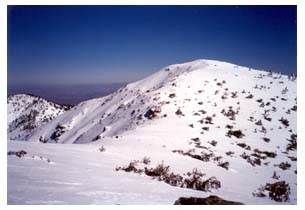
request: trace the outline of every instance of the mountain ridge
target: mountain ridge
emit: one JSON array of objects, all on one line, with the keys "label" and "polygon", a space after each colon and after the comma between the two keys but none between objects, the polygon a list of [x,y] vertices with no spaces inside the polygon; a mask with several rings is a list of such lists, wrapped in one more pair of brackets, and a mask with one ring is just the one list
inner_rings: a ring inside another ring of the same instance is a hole
[{"label": "mountain ridge", "polygon": [[[232,74],[232,69],[243,73],[247,72],[254,74],[254,79],[259,80],[270,74],[270,72],[258,71],[245,67],[240,67],[234,64],[215,61],[199,60],[181,64],[176,64],[168,66],[142,80],[129,84],[110,95],[100,98],[98,98],[87,101],[81,103],[71,111],[76,110],[76,115],[81,116],[87,119],[90,116],[83,114],[86,113],[86,109],[90,109],[90,112],[95,112],[95,115],[91,117],[91,120],[96,120],[96,116],[100,114],[99,124],[95,121],[95,126],[98,132],[95,132],[95,136],[90,136],[86,142],[92,140],[107,130],[107,136],[114,136],[120,134],[125,129],[135,127],[143,121],[140,120],[148,118],[144,116],[149,109],[164,106],[164,103],[168,103],[168,98],[164,95],[162,91],[178,91],[182,89],[174,90],[177,85],[174,81],[178,78],[180,79],[187,78],[187,74],[196,74],[198,71],[198,77],[206,75],[200,75],[208,65],[213,70],[208,70],[208,74],[212,71],[214,72],[221,69],[216,66],[221,64],[221,68],[230,68],[229,72],[224,70],[225,71],[216,72],[216,78],[220,74]],[[69,122],[57,122],[61,124],[66,124],[69,130],[71,127],[74,116],[73,113]],[[278,74],[273,74],[273,78],[285,78],[289,83],[288,77]],[[75,141],[82,142],[82,137],[75,135],[73,138],[70,134],[69,139],[74,138]],[[134,116],[132,117],[127,117],[133,113],[136,114],[140,113],[137,121]],[[246,85],[247,74],[245,80],[238,80],[242,85]],[[221,84],[218,82],[214,82],[220,87],[218,91],[227,84]],[[163,95],[164,101],[160,102],[161,99],[157,99],[159,94]],[[128,110],[128,114],[123,112],[121,117],[120,113],[122,110]],[[86,106],[85,104],[88,104],[87,108],[83,109],[79,107]],[[186,81],[190,84],[185,86],[186,89],[191,83],[191,81]],[[261,87],[257,87],[257,89],[262,88],[267,85],[265,84]],[[126,122],[122,125],[122,120]],[[114,126],[118,126],[118,128],[113,128]],[[227,95],[229,91],[225,91]],[[223,76],[223,81],[226,79]],[[167,87],[163,88],[164,84]],[[121,125],[117,122],[120,121]],[[92,133],[87,130],[88,133]],[[261,91],[266,92],[266,90]]]},{"label": "mountain ridge", "polygon": [[42,97],[29,94],[11,94],[7,96],[8,111],[7,109],[8,119],[8,140],[28,140],[31,136],[36,130],[38,128],[54,119],[59,115],[71,108],[71,106],[67,105],[59,105],[57,104],[42,98]]}]

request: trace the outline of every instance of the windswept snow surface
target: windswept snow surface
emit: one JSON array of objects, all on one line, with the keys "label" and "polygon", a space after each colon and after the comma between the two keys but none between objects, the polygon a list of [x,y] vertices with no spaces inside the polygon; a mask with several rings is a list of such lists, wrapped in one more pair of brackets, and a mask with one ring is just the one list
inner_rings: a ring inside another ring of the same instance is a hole
[{"label": "windswept snow surface", "polygon": [[[38,128],[28,142],[9,141],[9,150],[16,151],[23,149],[29,153],[21,158],[14,156],[8,156],[8,204],[14,204],[132,204],[173,204],[180,196],[199,196],[218,195],[226,199],[251,204],[296,204],[297,200],[297,160],[296,142],[297,126],[297,99],[296,80],[284,75],[262,71],[223,62],[208,60],[198,60],[188,63],[171,65],[140,81],[132,83],[108,96],[83,102],[44,125]],[[162,162],[169,167],[174,173],[182,175],[196,168],[206,174],[206,178],[214,176],[221,182],[221,188],[207,192],[174,187],[144,175],[114,170],[119,166],[126,166],[133,160],[141,160],[144,156],[149,157],[153,166]],[[268,197],[256,197],[251,194],[267,183],[272,183],[285,180],[290,186],[290,201],[280,203],[272,200]],[[38,144],[39,138],[51,143],[75,143],[73,144]],[[206,154],[212,156],[208,161],[193,157],[204,157]],[[218,166],[228,161],[228,169]],[[107,150],[99,153],[98,148],[102,146]],[[44,157],[42,161],[33,157]],[[279,178],[273,178],[274,171]]]}]

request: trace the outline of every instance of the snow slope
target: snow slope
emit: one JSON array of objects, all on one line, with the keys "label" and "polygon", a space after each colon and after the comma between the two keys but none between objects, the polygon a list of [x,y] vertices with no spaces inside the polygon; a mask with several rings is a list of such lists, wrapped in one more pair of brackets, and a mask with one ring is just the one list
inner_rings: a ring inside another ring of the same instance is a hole
[{"label": "snow slope", "polygon": [[[171,65],[140,81],[132,83],[108,96],[83,102],[39,128],[29,140],[34,142],[43,139],[48,142],[67,143],[77,143],[77,145],[55,144],[44,144],[9,142],[9,149],[14,150],[25,149],[32,155],[36,155],[37,151],[42,155],[55,160],[56,164],[36,168],[37,172],[32,172],[30,178],[26,173],[28,167],[36,166],[36,162],[30,158],[9,157],[9,203],[50,203],[55,200],[61,203],[113,203],[172,204],[177,197],[189,195],[203,196],[211,194],[220,195],[226,199],[251,204],[276,204],[268,196],[260,198],[252,195],[260,186],[279,181],[284,181],[290,185],[290,200],[284,203],[296,204],[297,164],[296,138],[297,130],[297,99],[296,80],[287,76],[253,69],[223,62],[208,60],[198,60],[187,63]],[[209,193],[175,187],[153,180],[149,176],[113,170],[119,166],[126,166],[131,160],[141,160],[144,156],[149,157],[153,165],[163,162],[175,173],[184,174],[196,168],[205,173],[207,177],[215,176],[221,183],[222,187]],[[28,189],[28,185],[37,182],[51,198],[40,197],[33,200],[39,189]],[[61,184],[57,189],[40,183],[50,179],[57,183],[82,183],[82,186],[68,186]],[[72,197],[82,190],[94,197],[83,200]],[[63,199],[57,196],[58,190],[69,191]],[[83,172],[79,166],[86,167],[90,172],[77,174],[75,170]],[[18,191],[20,187],[29,192],[27,195],[19,195]],[[106,148],[106,152],[94,152],[102,145]],[[126,183],[117,182],[117,176],[123,176]],[[88,180],[88,177],[95,177],[94,172],[99,170],[97,179]],[[57,178],[48,175],[59,171]],[[168,190],[172,191],[166,196],[161,195]],[[134,195],[124,194],[126,189]],[[103,199],[103,195],[110,197],[107,201]],[[93,188],[87,189],[88,181]],[[32,181],[23,184],[24,179]],[[152,187],[141,188],[147,184]]]},{"label": "snow slope", "polygon": [[8,96],[7,103],[7,113],[8,135],[8,140],[28,140],[38,127],[42,125],[46,124],[64,112],[70,107],[66,106],[61,106],[51,102],[45,100],[39,97],[25,94],[17,94]]},{"label": "snow slope", "polygon": [[28,142],[20,142],[12,141],[8,143],[11,150],[15,150],[24,149],[29,153],[23,158],[8,156],[8,204],[173,204],[176,199],[182,195],[189,196],[204,196],[207,194],[199,191],[169,186],[162,182],[150,179],[146,177],[122,172],[115,172],[114,167],[125,164],[128,157],[115,150],[111,151],[99,152],[97,146],[91,145],[79,145],[39,144]]},{"label": "snow slope", "polygon": [[[280,127],[279,119],[283,116],[291,120],[291,129],[296,133],[296,112],[292,110],[291,114],[284,113],[296,104],[296,81],[291,81],[285,76],[274,75],[268,77],[268,72],[252,70],[232,64],[215,61],[199,60],[188,63],[171,65],[140,81],[130,84],[114,93],[108,96],[83,102],[41,129],[32,140],[36,140],[39,135],[50,141],[55,140],[51,137],[57,129],[58,124],[62,125],[64,132],[57,138],[57,142],[84,143],[93,141],[97,138],[105,136],[115,136],[139,127],[147,126],[149,129],[151,124],[158,124],[163,121],[170,124],[176,122],[175,126],[167,126],[166,132],[168,135],[168,129],[180,130],[180,125],[185,134],[189,137],[188,131],[195,132],[197,121],[204,116],[216,114],[214,118],[216,124],[222,127],[227,123],[233,122],[221,114],[222,109],[228,110],[231,105],[234,111],[240,110],[234,122],[241,129],[245,126],[251,134],[253,130],[258,127],[247,119],[251,116],[256,120],[260,120],[265,110],[272,110],[273,106],[277,111],[269,111],[268,116],[278,118],[264,123],[265,128]],[[158,107],[162,110],[154,120],[149,120],[144,116],[147,110]],[[286,129],[280,131],[274,129],[269,133],[276,133],[276,135],[287,134]],[[179,107],[186,117],[182,117],[175,114]],[[259,107],[258,99],[263,99],[263,103],[270,104],[263,107]],[[184,123],[192,123],[196,126],[194,130],[188,128]],[[193,115],[203,108],[208,114]],[[245,99],[250,94],[254,94],[254,99]],[[281,94],[285,87],[289,88],[286,94]],[[173,93],[177,95],[173,99],[168,96]],[[232,98],[233,92],[237,92],[237,96]],[[275,101],[270,100],[272,97]],[[258,136],[262,135],[258,132]]]}]

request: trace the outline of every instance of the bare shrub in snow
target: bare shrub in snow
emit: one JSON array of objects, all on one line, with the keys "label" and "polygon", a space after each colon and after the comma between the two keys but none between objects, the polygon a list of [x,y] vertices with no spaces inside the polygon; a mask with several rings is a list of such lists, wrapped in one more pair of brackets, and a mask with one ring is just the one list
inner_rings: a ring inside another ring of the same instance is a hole
[{"label": "bare shrub in snow", "polygon": [[288,158],[292,161],[297,161],[297,157],[292,156],[288,156]]},{"label": "bare shrub in snow", "polygon": [[209,143],[213,146],[216,146],[218,142],[214,140],[211,141],[207,143]]},{"label": "bare shrub in snow", "polygon": [[173,98],[177,96],[176,95],[175,93],[171,93],[170,95],[169,93],[169,98]]},{"label": "bare shrub in snow", "polygon": [[159,106],[154,106],[150,108],[149,108],[144,115],[144,117],[149,118],[147,119],[152,119],[158,116],[156,115],[161,112],[161,107]]},{"label": "bare shrub in snow", "polygon": [[254,152],[257,154],[264,155],[266,157],[271,158],[275,158],[277,155],[275,152],[263,151],[260,150],[256,148],[255,150],[254,148]]},{"label": "bare shrub in snow", "polygon": [[268,183],[265,186],[265,190],[268,191],[269,191],[269,198],[278,202],[285,202],[289,200],[290,188],[289,184],[284,181],[280,181],[272,184]]},{"label": "bare shrub in snow", "polygon": [[241,137],[245,136],[242,132],[241,130],[236,130],[232,131],[234,130],[229,130],[226,135],[229,137],[234,136],[237,138],[243,138]]},{"label": "bare shrub in snow", "polygon": [[264,139],[262,140],[268,143],[270,142],[270,138],[265,137],[261,138]]},{"label": "bare shrub in snow", "polygon": [[255,125],[262,126],[262,121],[261,120],[257,120],[259,121],[255,122]]},{"label": "bare shrub in snow", "polygon": [[264,191],[265,190],[264,186],[259,187],[256,191],[255,190],[252,194],[253,196],[263,198],[261,197],[266,197],[266,195]]},{"label": "bare shrub in snow", "polygon": [[290,109],[293,111],[297,111],[297,105],[295,105]]},{"label": "bare shrub in snow", "polygon": [[286,127],[290,126],[289,125],[289,121],[286,119],[282,117],[279,121]]},{"label": "bare shrub in snow", "polygon": [[107,151],[106,150],[104,146],[100,146],[102,147],[99,147],[98,151],[101,152]]},{"label": "bare shrub in snow", "polygon": [[222,99],[224,100],[228,98],[227,97],[226,95],[222,95],[221,98]]},{"label": "bare shrub in snow", "polygon": [[281,92],[282,94],[286,94],[288,92],[288,88],[286,86]]},{"label": "bare shrub in snow", "polygon": [[39,141],[39,142],[46,143],[47,143],[48,140],[42,136],[40,136]]},{"label": "bare shrub in snow", "polygon": [[252,99],[254,97],[253,94],[250,94],[244,98],[248,99]]},{"label": "bare shrub in snow", "polygon": [[55,140],[56,142],[58,141],[60,136],[64,133],[65,133],[66,129],[64,125],[58,124],[55,129],[55,132],[51,135],[51,139]]},{"label": "bare shrub in snow", "polygon": [[205,114],[208,113],[204,110],[198,110],[198,112],[200,112],[201,114]]},{"label": "bare shrub in snow", "polygon": [[221,167],[226,169],[227,171],[229,168],[229,162],[227,161],[225,162],[219,162],[217,165]]},{"label": "bare shrub in snow", "polygon": [[287,162],[283,162],[277,165],[277,166],[283,170],[286,170],[290,168],[291,166],[291,164],[286,161]]},{"label": "bare shrub in snow", "polygon": [[296,151],[297,149],[297,136],[296,134],[292,134],[291,137],[291,139],[288,139],[289,143],[288,145],[287,143],[286,149],[287,151],[291,150],[292,151]]},{"label": "bare shrub in snow", "polygon": [[272,118],[270,117],[269,116],[269,111],[271,110],[265,110],[263,115],[264,119],[270,122],[271,120],[272,122]]},{"label": "bare shrub in snow", "polygon": [[226,151],[226,155],[232,157],[234,155],[232,154],[236,154],[232,151],[228,151],[227,153]]},{"label": "bare shrub in snow", "polygon": [[189,178],[185,178],[184,181],[183,185],[187,188],[208,192],[212,189],[217,189],[221,187],[221,182],[214,177],[212,177],[206,180],[202,179],[204,178],[202,177],[206,175],[202,173],[196,169],[193,169],[193,171],[187,173],[188,177]]},{"label": "bare shrub in snow", "polygon": [[176,115],[180,115],[184,116],[184,115],[180,109],[179,107],[178,109],[175,113]]},{"label": "bare shrub in snow", "polygon": [[233,129],[233,126],[231,125],[226,125],[226,128],[231,129]]},{"label": "bare shrub in snow", "polygon": [[20,158],[26,155],[28,153],[26,151],[22,150],[18,151],[10,151],[6,154],[9,155],[14,155]]},{"label": "bare shrub in snow", "polygon": [[117,167],[115,170],[117,171],[122,170],[126,172],[132,172],[141,174],[143,171],[142,169],[137,169],[136,167],[137,161],[131,161],[128,166],[124,167]]},{"label": "bare shrub in snow", "polygon": [[198,154],[194,153],[194,150],[182,151],[184,150],[173,150],[172,152],[187,156],[188,156],[195,159],[200,160],[204,162],[208,162],[209,161],[214,157],[213,153],[207,153],[201,152],[201,154]]},{"label": "bare shrub in snow", "polygon": [[208,115],[205,119],[204,123],[207,124],[213,124],[212,119],[213,121],[213,118],[209,116]]},{"label": "bare shrub in snow", "polygon": [[165,166],[162,161],[162,163],[158,165],[154,168],[147,169],[149,168],[145,167],[144,172],[146,175],[155,177],[159,177],[159,180],[163,180],[164,176],[165,178],[169,172],[169,166]]},{"label": "bare shrub in snow", "polygon": [[150,158],[145,156],[142,160],[143,163],[145,164],[149,164],[151,162]]},{"label": "bare shrub in snow", "polygon": [[212,189],[217,189],[221,187],[221,184],[219,180],[218,180],[214,177],[210,177],[210,178],[205,180],[203,177],[206,175],[199,171],[195,168],[192,172],[188,172],[186,177],[181,176],[181,175],[170,172],[170,166],[166,166],[163,162],[155,167],[151,168],[145,167],[143,171],[143,169],[139,169],[135,166],[141,161],[133,161],[126,167],[118,167],[117,166],[116,171],[122,170],[126,172],[132,172],[140,174],[144,172],[144,174],[158,180],[158,181],[162,181],[170,185],[185,188],[189,188],[202,191],[209,191]]},{"label": "bare shrub in snow", "polygon": [[277,180],[281,177],[278,175],[277,175],[276,171],[274,171],[272,177],[272,178]]},{"label": "bare shrub in snow", "polygon": [[222,159],[224,157],[220,156],[215,156],[213,159],[213,161],[218,161]]},{"label": "bare shrub in snow", "polygon": [[224,116],[228,117],[228,119],[233,120],[237,119],[234,117],[238,114],[238,110],[234,111],[231,106],[230,106],[228,111],[227,112],[224,108],[221,112]]},{"label": "bare shrub in snow", "polygon": [[231,92],[231,97],[233,98],[237,98],[237,93],[239,92]]},{"label": "bare shrub in snow", "polygon": [[237,143],[238,146],[243,148],[247,150],[251,150],[251,147],[245,143]]},{"label": "bare shrub in snow", "polygon": [[240,155],[242,158],[246,160],[249,164],[253,166],[260,165],[261,165],[261,160],[258,158],[256,158],[252,159],[250,155],[249,155],[244,152],[242,155]]}]

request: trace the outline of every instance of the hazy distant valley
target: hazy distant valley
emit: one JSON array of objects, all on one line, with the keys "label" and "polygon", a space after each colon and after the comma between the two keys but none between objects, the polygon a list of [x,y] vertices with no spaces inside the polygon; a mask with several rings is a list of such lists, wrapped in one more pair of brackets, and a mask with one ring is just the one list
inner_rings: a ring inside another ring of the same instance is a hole
[{"label": "hazy distant valley", "polygon": [[30,94],[41,97],[45,99],[53,102],[58,104],[75,105],[83,101],[98,97],[102,97],[110,94],[114,92],[118,89],[126,85],[128,83],[114,83],[112,84],[87,84],[72,85],[74,84],[68,85],[51,85],[41,84],[31,85],[27,84],[21,85],[8,85],[8,95],[17,94]]}]

